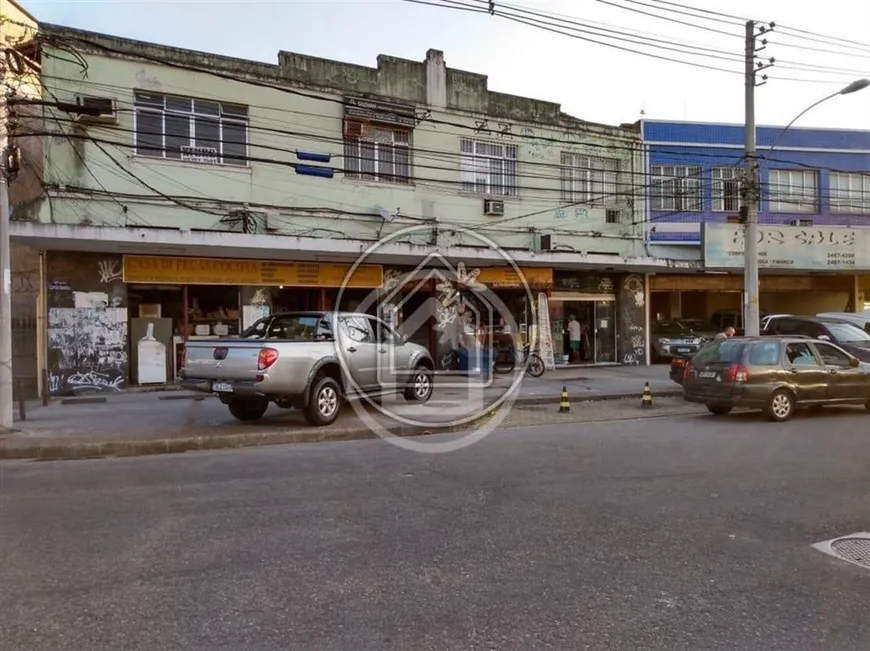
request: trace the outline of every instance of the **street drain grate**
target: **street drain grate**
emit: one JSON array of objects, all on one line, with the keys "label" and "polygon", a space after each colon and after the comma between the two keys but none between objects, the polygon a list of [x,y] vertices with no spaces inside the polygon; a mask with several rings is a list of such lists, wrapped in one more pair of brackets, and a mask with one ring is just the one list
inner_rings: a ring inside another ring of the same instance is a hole
[{"label": "street drain grate", "polygon": [[861,532],[842,537],[814,545],[812,546],[818,550],[836,557],[847,562],[858,565],[870,570],[870,533],[866,532]]},{"label": "street drain grate", "polygon": [[832,549],[836,555],[843,559],[857,564],[870,569],[870,537],[851,537],[837,540],[831,543]]}]

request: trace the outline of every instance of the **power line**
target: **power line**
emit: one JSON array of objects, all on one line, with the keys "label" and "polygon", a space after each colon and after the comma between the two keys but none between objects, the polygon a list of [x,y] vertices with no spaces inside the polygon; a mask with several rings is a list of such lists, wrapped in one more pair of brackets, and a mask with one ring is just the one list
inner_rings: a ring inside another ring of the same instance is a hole
[{"label": "power line", "polygon": [[[671,41],[671,45],[656,44],[660,39],[632,35],[626,36],[628,29],[603,31],[618,31],[625,36],[615,36],[602,32],[603,27],[593,31],[581,29],[569,25],[590,26],[583,23],[526,9],[516,8],[512,14],[500,9],[490,11],[482,7],[469,5],[455,0],[443,0],[439,3],[422,0],[405,0],[406,2],[493,16],[585,42],[651,58],[729,74],[744,74],[740,71],[672,57],[635,49],[586,37],[579,34],[592,34],[602,38],[692,56],[704,57],[731,63],[742,63],[743,56],[701,46],[680,46]],[[844,76],[865,73],[832,67],[783,61],[777,68],[800,72],[819,72]],[[841,83],[827,79],[813,79],[783,76],[775,76],[776,80],[805,83],[830,84]],[[613,6],[671,21],[676,20],[618,5]],[[681,21],[675,21],[682,24],[709,29]],[[500,2],[499,7],[513,7]],[[734,36],[720,30],[711,30],[720,33]],[[606,4],[614,4],[601,0],[594,0]],[[468,0],[472,2],[481,2],[485,0]]]},{"label": "power line", "polygon": [[[677,47],[673,39],[660,38],[649,36],[630,36],[655,43],[665,43],[655,46],[663,49],[688,54],[742,63],[744,57],[737,53],[731,53],[725,50],[698,45],[684,44]],[[846,76],[867,74],[866,70],[849,69],[778,59],[776,63],[778,69],[792,70],[800,72],[826,72]],[[499,3],[500,7],[509,8],[519,14],[544,18],[551,21],[584,27],[590,27],[585,23],[580,23],[568,16],[531,10],[504,3]],[[613,29],[595,28],[601,31],[626,35],[630,31],[623,27],[618,27]],[[603,38],[612,38],[618,40],[627,40],[627,39],[602,34]],[[456,5],[455,0],[442,0]],[[473,2],[484,2],[487,0],[469,0]],[[574,31],[585,31],[570,28]],[[598,32],[584,32],[594,34]]]}]

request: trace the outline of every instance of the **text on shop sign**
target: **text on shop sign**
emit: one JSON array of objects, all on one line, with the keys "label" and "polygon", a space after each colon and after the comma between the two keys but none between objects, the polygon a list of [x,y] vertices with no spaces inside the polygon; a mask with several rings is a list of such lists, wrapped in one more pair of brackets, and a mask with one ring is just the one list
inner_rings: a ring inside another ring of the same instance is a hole
[{"label": "text on shop sign", "polygon": [[213,285],[251,285],[301,287],[338,287],[375,288],[381,286],[383,275],[382,267],[378,265],[359,265],[350,276],[351,265],[319,263],[219,259],[213,258],[178,258],[155,256],[123,256],[123,276],[126,283]]},{"label": "text on shop sign", "polygon": [[[826,227],[770,226],[759,226],[757,240],[758,261],[760,267],[783,269],[810,270],[857,270],[870,269],[870,229],[843,227]],[[744,266],[745,229],[742,225],[730,224],[704,224],[702,233],[704,264],[710,268],[738,268]]]}]

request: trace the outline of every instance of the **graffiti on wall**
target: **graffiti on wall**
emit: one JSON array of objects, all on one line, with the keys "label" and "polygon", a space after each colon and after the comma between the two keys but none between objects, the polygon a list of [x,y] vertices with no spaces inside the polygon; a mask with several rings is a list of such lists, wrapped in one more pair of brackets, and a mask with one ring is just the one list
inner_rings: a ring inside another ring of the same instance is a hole
[{"label": "graffiti on wall", "polygon": [[637,274],[631,274],[624,277],[620,285],[620,301],[621,309],[619,346],[621,362],[626,365],[641,365],[646,363],[646,337],[644,324],[646,316],[645,293],[644,281],[643,277]]},{"label": "graffiti on wall", "polygon": [[128,366],[128,316],[126,287],[122,280],[122,266],[120,256],[101,254],[49,252],[46,268],[48,296],[48,343],[47,366],[49,392],[54,395],[72,395],[90,392],[115,392],[125,389]]},{"label": "graffiti on wall", "polygon": [[75,307],[71,308],[50,308],[48,314],[49,389],[52,394],[67,395],[87,392],[120,391],[126,387],[126,370],[128,361],[127,344],[127,308],[91,307]]},{"label": "graffiti on wall", "polygon": [[554,219],[558,221],[575,220],[585,221],[589,219],[589,211],[587,208],[579,207],[560,208],[554,211]]}]

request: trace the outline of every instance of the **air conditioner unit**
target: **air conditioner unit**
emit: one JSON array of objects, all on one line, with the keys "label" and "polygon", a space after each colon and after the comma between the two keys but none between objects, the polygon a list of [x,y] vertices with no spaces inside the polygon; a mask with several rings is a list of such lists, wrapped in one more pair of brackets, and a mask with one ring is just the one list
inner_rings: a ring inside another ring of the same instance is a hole
[{"label": "air conditioner unit", "polygon": [[553,237],[551,233],[540,234],[540,248],[541,252],[545,252],[554,251],[554,246]]},{"label": "air conditioner unit", "polygon": [[116,108],[116,102],[114,98],[80,95],[76,95],[76,105],[94,111],[99,111],[99,115],[84,114],[80,114],[76,117],[78,122],[88,124],[117,124],[118,120]]},{"label": "air conditioner unit", "polygon": [[805,227],[813,227],[815,221],[811,219],[794,219],[789,222],[790,226]]},{"label": "air conditioner unit", "polygon": [[369,126],[367,123],[357,120],[345,119],[344,124],[344,136],[347,138],[358,139],[365,138],[369,132]]},{"label": "air conditioner unit", "polygon": [[484,214],[491,216],[499,216],[504,215],[505,211],[504,201],[492,200],[486,199],[488,200],[484,200]]}]

